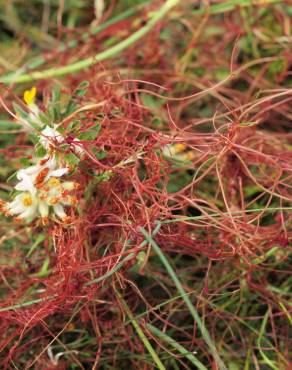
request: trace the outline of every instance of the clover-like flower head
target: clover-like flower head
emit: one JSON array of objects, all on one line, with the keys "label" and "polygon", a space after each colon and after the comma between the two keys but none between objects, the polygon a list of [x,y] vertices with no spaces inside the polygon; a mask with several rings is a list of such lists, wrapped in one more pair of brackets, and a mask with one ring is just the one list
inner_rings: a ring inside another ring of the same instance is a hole
[{"label": "clover-like flower head", "polygon": [[50,210],[52,216],[56,216],[63,221],[68,221],[68,217],[63,206],[74,206],[77,202],[76,197],[71,194],[72,191],[78,188],[78,184],[71,181],[61,181],[61,177],[69,172],[68,167],[57,167],[57,163],[55,158],[45,158],[36,165],[17,171],[17,178],[19,181],[14,188],[22,193],[17,195],[13,201],[6,204],[5,207],[6,215],[18,216],[15,218],[31,221],[40,216],[44,224],[50,215]]}]

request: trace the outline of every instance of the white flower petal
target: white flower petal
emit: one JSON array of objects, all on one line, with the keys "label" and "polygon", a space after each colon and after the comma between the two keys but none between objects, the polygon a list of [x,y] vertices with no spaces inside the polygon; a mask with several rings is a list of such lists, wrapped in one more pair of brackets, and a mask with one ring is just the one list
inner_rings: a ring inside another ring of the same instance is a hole
[{"label": "white flower petal", "polygon": [[55,157],[53,156],[49,158],[45,164],[45,166],[51,170],[53,170],[57,167],[57,163]]},{"label": "white flower petal", "polygon": [[13,215],[18,215],[18,217],[23,218],[28,218],[35,217],[36,215],[38,200],[37,198],[31,196],[30,193],[26,192],[21,194],[17,195],[13,202],[11,202],[8,206],[8,211]]},{"label": "white flower petal", "polygon": [[27,168],[23,170],[27,175],[34,175],[38,173],[42,167],[41,165],[37,164],[38,165],[34,165]]},{"label": "white flower petal", "polygon": [[166,144],[163,148],[162,152],[164,156],[166,156],[171,157],[175,155],[173,148],[171,144]]},{"label": "white flower petal", "polygon": [[33,177],[28,175],[25,173],[23,173],[22,176],[22,181],[19,182],[15,187],[16,190],[23,191],[28,191],[33,195],[35,195],[37,190],[36,189],[34,185],[34,179]]},{"label": "white flower petal", "polygon": [[20,180],[28,179],[29,176],[31,179],[31,183],[33,184],[35,179],[38,174],[43,168],[45,166],[41,165],[37,164],[38,165],[31,166],[24,169],[19,170],[17,173],[17,179]]},{"label": "white flower petal", "polygon": [[19,214],[25,211],[26,209],[26,208],[22,203],[21,201],[17,201],[17,202],[14,201],[8,204],[8,209],[10,213],[14,215]]},{"label": "white flower petal", "polygon": [[42,135],[48,138],[54,138],[60,135],[57,131],[52,128],[48,126],[46,126],[41,132]]},{"label": "white flower petal", "polygon": [[29,191],[30,188],[27,185],[25,181],[23,181],[19,182],[19,183],[15,185],[15,189],[19,191]]},{"label": "white flower petal", "polygon": [[57,216],[58,217],[62,220],[67,217],[67,216],[62,205],[58,204],[53,207],[54,212]]},{"label": "white flower petal", "polygon": [[37,215],[37,205],[33,205],[27,208],[24,212],[20,213],[18,217],[24,219],[34,219]]},{"label": "white flower petal", "polygon": [[48,126],[46,126],[44,130],[42,130],[40,138],[40,142],[42,146],[46,149],[49,149],[49,146],[55,142],[59,143],[63,141],[63,137],[59,132],[52,128]]},{"label": "white flower petal", "polygon": [[23,194],[18,194],[10,204],[12,205],[16,204],[14,205],[18,204],[21,200],[22,202]]},{"label": "white flower petal", "polygon": [[40,201],[38,207],[39,212],[41,216],[41,217],[45,218],[43,217],[48,217],[49,212],[49,208],[48,204],[42,201]]},{"label": "white flower petal", "polygon": [[68,173],[69,169],[67,168],[60,168],[58,169],[57,169],[49,173],[49,177],[60,177],[67,173]]}]

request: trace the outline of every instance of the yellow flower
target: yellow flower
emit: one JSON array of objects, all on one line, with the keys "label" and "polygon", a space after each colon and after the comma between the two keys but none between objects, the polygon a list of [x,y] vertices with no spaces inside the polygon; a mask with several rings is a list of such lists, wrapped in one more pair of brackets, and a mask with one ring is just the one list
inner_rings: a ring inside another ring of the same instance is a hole
[{"label": "yellow flower", "polygon": [[36,96],[36,93],[37,91],[35,86],[30,89],[31,90],[26,90],[24,93],[23,98],[26,104],[29,105],[33,104]]}]

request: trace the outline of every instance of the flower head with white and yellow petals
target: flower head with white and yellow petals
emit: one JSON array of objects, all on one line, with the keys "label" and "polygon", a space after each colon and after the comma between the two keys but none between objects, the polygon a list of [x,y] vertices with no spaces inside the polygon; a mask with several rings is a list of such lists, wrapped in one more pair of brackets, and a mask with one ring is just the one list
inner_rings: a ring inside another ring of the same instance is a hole
[{"label": "flower head with white and yellow petals", "polygon": [[38,199],[30,193],[28,192],[24,192],[22,193],[17,195],[14,200],[6,205],[6,215],[17,215],[17,218],[22,219],[34,219],[37,212],[38,206]]},{"label": "flower head with white and yellow petals", "polygon": [[17,177],[20,182],[15,187],[16,190],[21,191],[12,202],[6,203],[2,208],[5,212],[7,216],[11,215],[17,217],[15,219],[31,221],[40,216],[43,223],[47,222],[49,215],[54,216],[66,223],[69,219],[65,211],[64,206],[72,206],[76,205],[77,201],[76,197],[71,194],[73,190],[78,189],[78,184],[74,182],[68,181],[61,182],[60,178],[68,172],[68,167],[58,168],[54,158],[49,158],[41,161],[37,165],[31,166],[25,169],[22,169],[17,172]]},{"label": "flower head with white and yellow petals", "polygon": [[31,166],[27,168],[19,170],[16,175],[18,180],[21,180],[15,187],[16,190],[23,191],[28,191],[35,194],[40,184],[44,183],[51,177],[60,177],[64,175],[69,171],[68,167],[61,167],[57,168],[57,164],[56,160],[53,156],[52,158],[45,158],[40,161],[37,165]]},{"label": "flower head with white and yellow petals", "polygon": [[[19,192],[11,202],[5,202],[0,199],[0,211],[4,212],[7,216],[16,216],[16,219],[30,221],[40,217],[45,224],[50,216],[56,221],[58,219],[66,222],[70,219],[66,213],[65,207],[71,207],[76,206],[77,200],[73,193],[78,187],[77,183],[70,181],[62,181],[61,178],[69,173],[69,167],[61,165],[64,157],[62,153],[58,153],[58,144],[62,144],[66,142],[66,138],[59,132],[58,125],[54,124],[53,127],[44,124],[41,120],[42,113],[35,103],[35,99],[37,91],[35,87],[24,92],[23,99],[30,111],[26,116],[19,114],[20,123],[29,131],[34,128],[36,132],[40,144],[46,151],[45,156],[34,165],[28,167],[17,171],[16,176],[18,181],[14,189]],[[70,144],[78,154],[82,155],[84,151],[82,144],[77,138],[70,138]]]}]

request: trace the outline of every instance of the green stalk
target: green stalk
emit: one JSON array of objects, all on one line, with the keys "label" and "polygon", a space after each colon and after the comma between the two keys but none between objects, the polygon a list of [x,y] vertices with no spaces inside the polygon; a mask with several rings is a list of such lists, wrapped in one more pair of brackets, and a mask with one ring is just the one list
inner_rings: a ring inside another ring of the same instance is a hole
[{"label": "green stalk", "polygon": [[127,304],[122,297],[118,291],[117,294],[125,310],[128,317],[129,317],[130,321],[138,335],[147,350],[151,356],[156,365],[159,370],[166,370],[160,359],[151,344],[141,328]]},{"label": "green stalk", "polygon": [[195,10],[191,13],[196,15],[201,14],[208,12],[211,14],[218,14],[234,10],[235,8],[239,7],[243,8],[244,7],[260,5],[264,5],[282,2],[284,0],[235,0],[231,0],[229,1],[228,1],[216,4],[213,5],[208,8],[203,8]]},{"label": "green stalk", "polygon": [[[237,211],[231,212],[231,215],[235,216],[235,218],[244,216],[245,214],[265,211],[265,212],[286,211],[291,211],[292,207],[272,207],[268,208],[263,208],[249,209],[241,211]],[[229,213],[227,212],[223,212],[221,213],[215,213],[209,214],[207,217],[206,215],[200,216],[189,216],[170,219],[163,221],[161,221],[161,224],[167,224],[177,222],[187,221],[196,220],[202,220],[208,218],[209,215],[210,219],[212,217],[218,217],[222,215],[229,215]]]},{"label": "green stalk", "polygon": [[263,336],[265,332],[265,328],[268,320],[269,315],[269,311],[267,311],[263,319],[259,334],[257,340],[257,346],[260,353],[263,359],[264,364],[274,370],[278,370],[280,368],[269,358],[268,358],[262,348],[262,341],[263,337],[265,339]]},{"label": "green stalk", "polygon": [[[91,285],[95,283],[98,283],[109,277],[115,273],[120,270],[123,265],[134,257],[135,257],[136,253],[132,252],[133,253],[128,254],[122,261],[118,263],[115,267],[110,270],[105,274],[101,276],[100,277],[86,283],[87,286]],[[160,228],[160,224],[159,223],[153,231],[154,232],[151,234],[155,236],[158,232]],[[144,240],[140,245],[139,249],[143,250],[142,249],[147,243],[148,242]]]},{"label": "green stalk", "polygon": [[120,262],[113,268],[103,275],[98,278],[92,280],[84,284],[87,286],[97,283],[98,283],[109,277],[121,269],[124,265],[126,263],[135,257],[135,253],[130,253]]},{"label": "green stalk", "polygon": [[5,83],[23,83],[41,79],[49,78],[53,77],[62,76],[69,73],[73,73],[91,66],[96,64],[104,60],[112,57],[116,55],[136,42],[152,30],[155,25],[176,5],[181,1],[178,0],[167,0],[163,6],[158,10],[154,14],[147,24],[127,38],[119,43],[100,53],[96,55],[64,67],[56,68],[52,68],[42,71],[38,71],[25,74],[13,78],[10,76],[5,76],[0,79],[0,82]]},{"label": "green stalk", "polygon": [[3,307],[0,308],[0,312],[5,312],[10,310],[14,310],[36,304],[42,302],[50,300],[56,297],[56,295],[52,296],[50,296],[46,298],[42,298],[31,300],[26,302],[13,305],[9,306]]},{"label": "green stalk", "polygon": [[[158,21],[162,19],[168,12],[172,8],[180,2],[179,0],[168,0],[153,16],[147,24],[127,38],[116,45],[91,57],[64,67],[47,69],[43,71],[37,71],[19,75],[15,72],[7,74],[0,78],[0,82],[5,84],[14,83],[24,83],[42,79],[61,76],[79,71],[116,55],[136,42],[150,31]],[[263,4],[263,0],[231,0],[221,4],[216,4],[209,7],[203,7],[192,12],[193,15],[199,15],[207,13],[212,14],[218,14],[233,10],[237,7],[244,7]],[[93,33],[95,34],[106,28],[107,26],[127,17],[133,14],[131,9],[130,10],[94,29]],[[29,67],[30,69],[40,67],[46,60],[42,57],[39,57],[30,62]],[[265,0],[264,4],[266,4],[282,2],[282,0]],[[67,47],[72,48],[78,45],[76,40],[72,40]],[[86,40],[89,37],[89,33],[85,33],[82,39]],[[66,50],[66,47],[62,46],[60,51]]]},{"label": "green stalk", "polygon": [[[82,41],[86,41],[91,37],[89,36],[95,35],[104,30],[110,26],[114,24],[135,14],[141,7],[133,7],[128,9],[124,12],[108,20],[102,24],[95,27],[89,32],[83,33],[82,37]],[[39,67],[45,63],[46,59],[42,55],[34,58],[25,63],[25,65],[20,69],[25,70],[31,70]],[[63,52],[69,49],[74,48],[78,46],[78,40],[71,40],[66,44],[61,44],[57,51],[58,52]],[[2,79],[6,79],[12,81],[17,77],[18,72],[11,72],[2,77]]]},{"label": "green stalk", "polygon": [[183,356],[187,358],[192,364],[196,366],[197,369],[202,370],[208,370],[194,355],[193,353],[186,350],[183,346],[178,343],[172,338],[154,326],[150,324],[146,324],[147,328],[155,335],[163,340],[170,345],[179,352]]},{"label": "green stalk", "polygon": [[169,262],[157,244],[153,239],[151,235],[149,235],[145,229],[141,227],[140,230],[143,235],[144,235],[145,239],[149,242],[165,267],[167,271],[174,283],[187,306],[193,318],[197,324],[200,330],[205,341],[209,348],[212,355],[213,355],[214,359],[219,367],[220,370],[227,370],[227,368],[221,359],[213,342],[208,331],[200,317],[196,309],[193,305],[188,295],[184,290],[182,285]]}]

